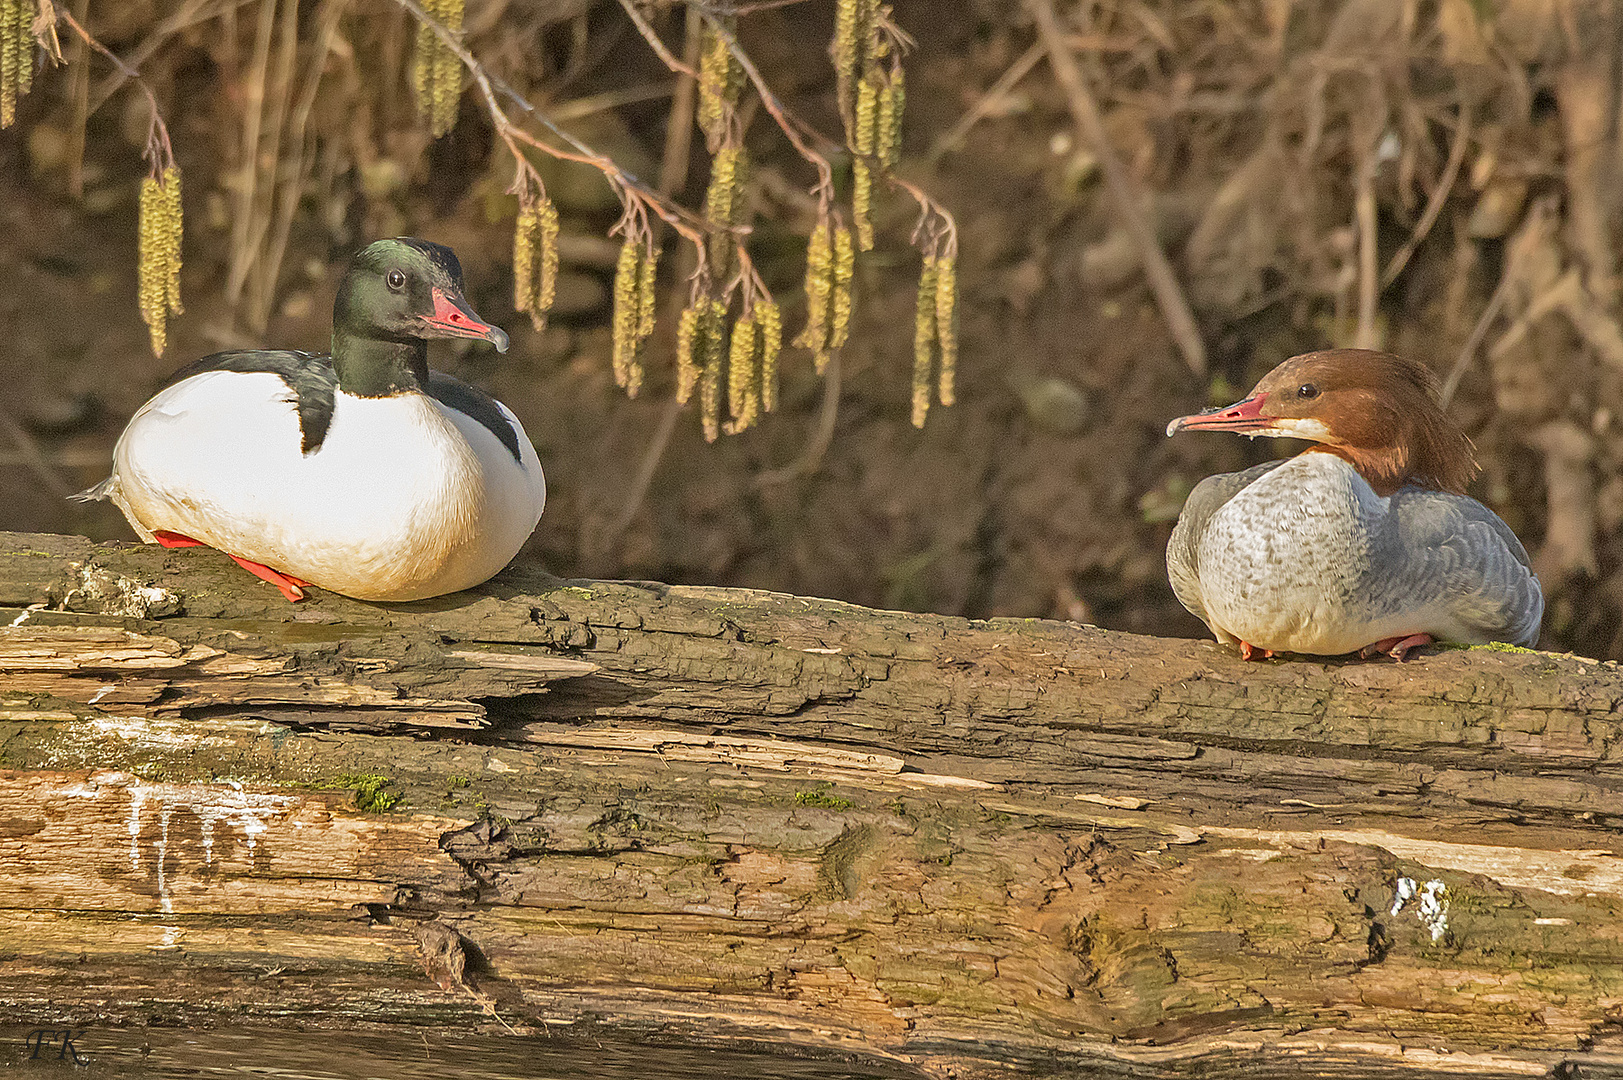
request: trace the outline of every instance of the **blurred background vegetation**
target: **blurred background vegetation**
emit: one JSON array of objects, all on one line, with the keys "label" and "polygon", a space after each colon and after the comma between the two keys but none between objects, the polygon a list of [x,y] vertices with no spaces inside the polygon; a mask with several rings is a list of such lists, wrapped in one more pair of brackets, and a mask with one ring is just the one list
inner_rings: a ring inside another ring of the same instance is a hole
[{"label": "blurred background vegetation", "polygon": [[[412,99],[417,17],[395,0],[63,0],[57,5],[139,74],[163,118],[184,181],[183,314],[169,318],[166,356],[153,358],[137,306],[137,203],[153,133],[148,96],[59,24],[63,66],[42,61],[0,146],[0,527],[129,537],[115,509],[73,507],[60,497],[103,476],[121,424],[175,366],[228,346],[326,347],[332,295],[351,254],[376,236],[416,234],[456,248],[475,310],[514,336],[509,354],[448,343],[432,362],[490,389],[524,420],[549,474],[550,504],[527,554],[560,575],[632,577],[756,587],[951,614],[1063,617],[1146,633],[1201,634],[1166,586],[1163,546],[1184,495],[1199,479],[1291,448],[1221,436],[1165,439],[1168,418],[1235,398],[1282,358],[1318,347],[1367,344],[1425,359],[1448,383],[1451,410],[1475,439],[1485,472],[1473,490],[1524,537],[1550,597],[1545,646],[1623,658],[1623,365],[1618,244],[1623,218],[1623,17],[1608,0],[905,0],[882,9],[907,36],[905,121],[892,184],[873,188],[874,248],[856,257],[850,336],[824,378],[807,350],[784,347],[777,412],[708,445],[694,404],[676,408],[675,341],[694,263],[667,234],[642,391],[632,400],[616,385],[611,298],[623,205],[599,170],[526,151],[561,218],[556,304],[541,331],[514,309],[515,159],[466,72],[448,132],[436,140]],[[714,146],[693,124],[693,94],[616,0],[468,0],[461,37],[472,56],[558,126],[702,217]],[[853,166],[842,127],[834,0],[721,5],[639,4],[633,8],[676,60],[693,59],[702,16],[722,17],[798,131],[829,164],[839,207],[850,207]],[[735,134],[751,160],[732,224],[792,338],[806,321],[806,240],[821,216],[817,170],[747,87],[738,99]],[[921,211],[908,186],[951,211],[957,222],[957,403],[911,426],[920,259],[950,219]],[[1075,87],[1055,78],[1054,49],[1080,74]],[[553,137],[509,106],[528,133]]]}]

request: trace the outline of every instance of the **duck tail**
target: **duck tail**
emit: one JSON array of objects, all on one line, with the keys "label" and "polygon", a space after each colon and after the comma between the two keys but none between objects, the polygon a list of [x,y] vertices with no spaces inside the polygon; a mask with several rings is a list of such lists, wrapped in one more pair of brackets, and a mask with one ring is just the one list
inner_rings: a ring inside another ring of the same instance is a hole
[{"label": "duck tail", "polygon": [[82,491],[67,496],[67,500],[82,503],[107,499],[111,494],[114,488],[115,476],[110,476],[95,485]]}]

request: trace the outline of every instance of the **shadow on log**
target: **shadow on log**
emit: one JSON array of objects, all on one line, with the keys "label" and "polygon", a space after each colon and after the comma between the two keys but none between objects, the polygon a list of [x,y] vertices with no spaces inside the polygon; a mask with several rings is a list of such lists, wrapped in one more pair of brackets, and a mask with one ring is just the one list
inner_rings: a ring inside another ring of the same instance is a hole
[{"label": "shadow on log", "polygon": [[1512,649],[1431,650],[1413,662],[1243,662],[1212,645],[1030,620],[967,621],[751,591],[557,579],[517,567],[475,591],[408,605],[374,606],[319,592],[295,607],[212,551],[93,545],[82,538],[0,533],[0,1003],[16,1023],[409,1025],[616,1033],[868,1055],[944,1077],[1066,1072],[1223,1076],[1269,1068],[1295,1075],[1612,1073],[1623,992],[1623,858],[1612,850],[1623,810],[1622,675],[1613,664]]}]

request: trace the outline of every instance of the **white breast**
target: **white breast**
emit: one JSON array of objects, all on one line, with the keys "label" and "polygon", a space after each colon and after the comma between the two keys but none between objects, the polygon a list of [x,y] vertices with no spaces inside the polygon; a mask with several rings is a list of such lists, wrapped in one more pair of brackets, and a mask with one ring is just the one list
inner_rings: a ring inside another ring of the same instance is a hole
[{"label": "white breast", "polygon": [[537,523],[545,501],[545,481],[533,448],[509,411],[502,409],[519,432],[520,462],[481,424],[417,392],[372,399],[337,393],[331,427],[319,448],[305,456],[291,394],[280,377],[267,373],[208,372],[185,380],[154,397],[132,420],[115,450],[115,499],[144,536],[159,529],[177,532],[340,593],[370,600],[414,600],[470,587],[498,572],[519,550]]},{"label": "white breast", "polygon": [[1251,484],[1214,513],[1198,546],[1200,592],[1212,625],[1261,649],[1331,655],[1349,652],[1403,631],[1367,608],[1360,593],[1371,566],[1372,537],[1389,506],[1345,461],[1327,453],[1303,453]]}]

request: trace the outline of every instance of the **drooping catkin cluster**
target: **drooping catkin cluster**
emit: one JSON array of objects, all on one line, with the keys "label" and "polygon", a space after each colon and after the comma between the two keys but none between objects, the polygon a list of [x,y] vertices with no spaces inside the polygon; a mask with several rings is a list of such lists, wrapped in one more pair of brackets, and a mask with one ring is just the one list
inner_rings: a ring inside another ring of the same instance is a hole
[{"label": "drooping catkin cluster", "polygon": [[726,428],[727,434],[735,434],[752,426],[763,413],[775,409],[777,402],[777,367],[782,345],[782,329],[781,312],[771,298],[757,297],[751,311],[737,320],[732,329],[728,353],[727,389],[730,421]]},{"label": "drooping catkin cluster", "polygon": [[[448,132],[455,123],[462,86],[462,62],[439,37],[433,28],[425,23],[419,23],[414,57],[413,78],[419,113],[428,119],[432,136],[438,138]],[[465,0],[423,0],[423,9],[455,34],[460,34],[463,23]]]},{"label": "drooping catkin cluster", "polygon": [[642,346],[655,327],[655,299],[656,269],[660,253],[658,249],[650,249],[645,238],[629,234],[622,246],[617,263],[613,289],[612,344],[613,369],[617,385],[625,389],[629,397],[636,398],[643,382],[644,370],[640,355]]},{"label": "drooping catkin cluster", "polygon": [[756,322],[751,316],[745,315],[736,320],[731,330],[728,363],[728,409],[731,420],[727,430],[730,435],[749,427],[759,415],[760,401],[759,384],[755,376],[756,368],[755,360],[758,335]]},{"label": "drooping catkin cluster", "polygon": [[897,159],[905,94],[902,70],[893,55],[895,51],[887,27],[890,9],[876,0],[840,0],[831,52],[836,70],[840,111],[845,124],[847,144],[853,156],[852,216],[860,251],[873,248],[872,199],[873,171],[892,169]]},{"label": "drooping catkin cluster", "polygon": [[550,199],[544,195],[528,205],[521,205],[515,226],[514,243],[514,301],[516,310],[528,313],[538,333],[544,328],[547,314],[555,301],[559,262],[558,240],[560,228],[558,211]]},{"label": "drooping catkin cluster", "polygon": [[32,31],[35,6],[34,0],[0,0],[0,129],[15,123],[17,100],[30,91],[33,79],[35,42]]},{"label": "drooping catkin cluster", "polygon": [[[701,52],[696,119],[707,140],[708,147],[714,150],[726,141],[728,124],[745,81],[743,69],[732,53],[727,42],[707,21],[701,39]],[[731,32],[732,20],[724,20],[723,24]]]},{"label": "drooping catkin cluster", "polygon": [[881,10],[879,0],[839,0],[836,10],[836,22],[834,36],[830,45],[830,52],[836,74],[838,102],[841,114],[846,118],[849,132],[856,98],[856,84],[866,63],[873,23]]},{"label": "drooping catkin cluster", "polygon": [[749,204],[747,184],[749,161],[746,151],[740,145],[723,145],[716,149],[712,163],[711,177],[705,200],[705,216],[710,228],[709,256],[712,275],[721,278],[729,277],[735,268],[736,228],[748,224]]},{"label": "drooping catkin cluster", "polygon": [[[954,382],[957,352],[956,303],[956,253],[937,254],[932,251],[924,256],[915,311],[914,366],[912,385],[912,422],[915,427],[923,427],[930,406],[932,382],[943,407],[952,405],[955,399]],[[931,378],[939,358],[937,379]]]},{"label": "drooping catkin cluster", "polygon": [[145,177],[140,187],[138,231],[139,241],[138,298],[143,319],[149,326],[152,349],[160,357],[166,345],[167,315],[182,313],[179,287],[182,229],[181,184],[178,167],[171,165],[164,169],[161,178]]},{"label": "drooping catkin cluster", "polygon": [[677,343],[677,403],[686,404],[697,387],[700,393],[701,417],[706,440],[712,442],[720,435],[720,391],[723,365],[729,357],[725,304],[710,295],[700,295],[692,301],[679,317]]},{"label": "drooping catkin cluster", "polygon": [[844,345],[848,338],[852,307],[852,287],[855,252],[850,228],[826,218],[814,228],[808,243],[805,288],[807,300],[807,323],[793,343],[812,352],[818,374],[824,373],[832,351]]},{"label": "drooping catkin cluster", "polygon": [[742,222],[747,215],[747,183],[749,160],[742,146],[729,145],[718,148],[713,159],[710,183],[706,194],[706,219],[714,227],[723,231]]},{"label": "drooping catkin cluster", "polygon": [[776,409],[778,398],[778,364],[782,346],[782,319],[781,312],[776,303],[769,299],[756,302],[755,313],[759,328],[760,384],[761,411],[770,413]]}]

